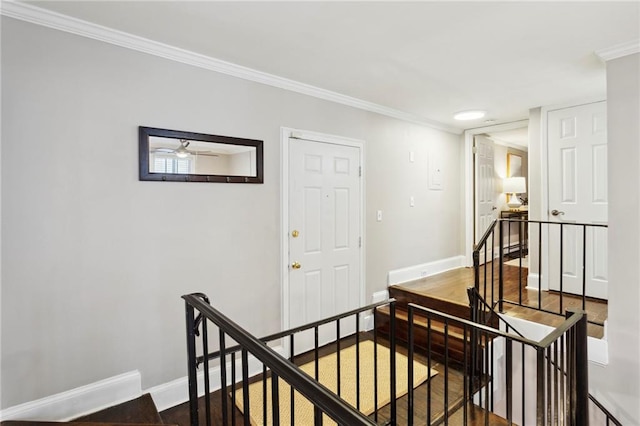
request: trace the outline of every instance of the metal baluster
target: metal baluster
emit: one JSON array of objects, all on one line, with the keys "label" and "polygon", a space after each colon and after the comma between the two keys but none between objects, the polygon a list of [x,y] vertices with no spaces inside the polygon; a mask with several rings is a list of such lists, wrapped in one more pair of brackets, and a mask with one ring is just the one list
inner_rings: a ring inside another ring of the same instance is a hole
[{"label": "metal baluster", "polygon": [[500,221],[499,232],[499,273],[498,275],[499,285],[498,289],[499,293],[499,297],[498,308],[499,312],[504,312],[503,302],[504,298],[504,258],[503,229],[503,225]]},{"label": "metal baluster", "polygon": [[566,333],[560,340],[560,365],[562,369],[561,385],[560,392],[561,393],[560,397],[561,405],[560,409],[563,414],[563,424],[566,423],[567,418],[566,393],[566,386],[567,376],[566,371],[567,371],[565,355],[565,347]]},{"label": "metal baluster", "polygon": [[[290,412],[291,426],[295,425],[295,392],[293,386],[290,386],[290,402],[291,400],[290,408]],[[294,364],[294,353],[295,355],[294,346],[294,336],[293,332],[290,336],[290,361]]]},{"label": "metal baluster", "polygon": [[[231,406],[236,408],[236,352],[233,352],[231,359],[231,373],[232,381]],[[235,413],[233,407],[232,410],[231,419],[232,426],[236,426],[236,418]]]},{"label": "metal baluster", "polygon": [[262,382],[263,396],[263,402],[262,406],[263,416],[263,424],[267,424],[267,420],[268,416],[267,411],[267,369],[266,365],[263,364]]},{"label": "metal baluster", "polygon": [[195,308],[185,301],[186,331],[187,338],[188,368],[188,382],[189,396],[190,422],[191,426],[199,426],[198,400],[197,379],[196,342],[195,319]]},{"label": "metal baluster", "polygon": [[408,365],[407,369],[408,385],[408,399],[407,397],[408,405],[407,421],[408,426],[413,426],[413,410],[414,400],[413,377],[414,341],[414,311],[412,306],[408,306]]},{"label": "metal baluster", "polygon": [[[211,419],[211,412],[210,389],[210,384],[209,357],[205,355],[209,353],[208,348],[208,332],[207,328],[208,320],[203,317],[202,324],[202,343],[203,353],[205,354],[203,368],[204,366],[204,386],[205,390],[204,394],[205,400],[205,414],[207,425],[210,425]],[[221,358],[221,364],[225,360]]]},{"label": "metal baluster", "polygon": [[378,355],[377,344],[377,331],[378,327],[377,323],[378,319],[377,313],[377,308],[375,308],[374,315],[373,337],[374,341],[374,419],[377,424],[378,420],[378,370],[377,366],[378,362],[377,355]]},{"label": "metal baluster", "polygon": [[521,343],[521,358],[522,372],[521,379],[522,399],[521,403],[522,411],[522,423],[524,424],[526,417],[525,418],[526,412],[526,389],[525,385],[526,369],[525,357],[526,347],[525,343]]},{"label": "metal baluster", "polygon": [[[494,260],[495,258],[494,254],[495,248],[495,243],[494,239],[495,235],[495,230],[491,235],[491,290],[491,307],[493,307],[494,306],[495,298],[494,292],[495,282],[494,272],[495,268],[495,264]],[[486,252],[486,247],[485,250]]]},{"label": "metal baluster", "polygon": [[551,373],[551,353],[550,347],[546,349],[547,355],[546,353],[547,383],[546,401],[547,407],[547,423],[551,426],[553,421],[552,408],[553,399],[552,394],[552,379],[553,377]]},{"label": "metal baluster", "polygon": [[[488,333],[483,331],[484,355],[484,374],[488,378],[490,370],[489,365],[489,352],[488,337]],[[485,426],[489,426],[489,418],[490,400],[491,396],[489,393],[490,386],[488,382],[486,382],[484,387],[485,393]],[[494,380],[491,376],[490,381]]]},{"label": "metal baluster", "polygon": [[248,354],[247,350],[243,348],[241,353],[242,355],[242,375],[243,397],[243,410],[244,426],[250,426],[250,410],[249,389],[248,358]]},{"label": "metal baluster", "polygon": [[[468,402],[469,398],[468,389],[469,382],[470,366],[468,360],[468,347],[470,343],[468,333],[468,326],[465,324],[463,328],[463,340],[464,344],[463,349],[463,391],[463,424],[466,425],[468,424]],[[429,420],[427,424],[431,424]]]},{"label": "metal baluster", "polygon": [[561,222],[560,227],[560,283],[560,288],[559,303],[560,301],[559,313],[562,314],[563,310],[563,262],[564,252],[563,247],[564,243],[563,230],[564,226]]},{"label": "metal baluster", "polygon": [[361,382],[360,381],[360,332],[359,334],[360,326],[359,320],[361,315],[355,313],[356,325],[356,392],[356,409],[360,410],[361,397],[360,396],[360,386]]},{"label": "metal baluster", "polygon": [[337,395],[341,397],[341,342],[340,323],[340,319],[336,319],[336,332],[337,338],[336,336],[337,351],[336,355],[337,371],[337,384],[336,382],[337,390]]},{"label": "metal baluster", "polygon": [[[431,336],[432,330],[431,325],[431,314],[427,314],[427,363],[429,374],[430,374],[432,366],[431,347]],[[431,390],[432,380],[427,380],[427,424],[431,424],[431,404],[432,388]]]},{"label": "metal baluster", "polygon": [[[224,425],[228,425],[227,395],[226,357],[226,352],[225,335],[223,331],[219,330],[220,360],[221,399],[222,409],[222,420]],[[208,390],[209,385],[208,380],[209,373],[208,362],[208,357],[205,355],[204,365],[205,363],[205,386]],[[210,402],[207,394],[206,405],[207,417],[210,417]],[[204,329],[207,322],[206,318],[203,322],[203,335],[207,334]],[[208,355],[208,346],[204,346],[204,353]]]},{"label": "metal baluster", "polygon": [[390,394],[391,404],[390,408],[391,420],[392,425],[396,425],[397,413],[397,404],[396,381],[396,317],[395,319],[396,313],[395,301],[390,304],[390,322],[391,320],[390,329],[390,367],[391,371],[390,386]]},{"label": "metal baluster", "polygon": [[536,348],[536,376],[537,374],[536,383],[536,425],[546,425],[545,396],[545,382],[544,359],[544,348]]},{"label": "metal baluster", "polygon": [[314,375],[315,379],[317,382],[319,379],[319,327],[315,325],[314,330],[314,355],[315,377]]},{"label": "metal baluster", "polygon": [[449,403],[448,401],[449,369],[449,360],[448,362],[449,354],[449,334],[448,330],[449,326],[449,321],[445,317],[444,328],[444,355],[445,361],[444,370],[445,368],[444,377],[444,415],[445,425],[448,425],[448,407]]},{"label": "metal baluster", "polygon": [[279,379],[277,375],[273,372],[271,373],[272,395],[272,425],[280,425],[280,414],[279,393]]},{"label": "metal baluster", "polygon": [[586,256],[587,234],[586,225],[582,225],[583,231],[583,242],[582,265],[582,276],[583,280],[582,291],[582,310],[586,310]]},{"label": "metal baluster", "polygon": [[542,224],[540,221],[539,226],[539,240],[538,257],[539,255],[538,261],[539,265],[538,278],[538,309],[541,309],[542,281],[542,228]]},{"label": "metal baluster", "polygon": [[506,360],[506,413],[509,424],[512,424],[513,420],[513,364],[512,354],[512,340],[507,338],[506,340],[505,338],[506,352],[505,356]]}]

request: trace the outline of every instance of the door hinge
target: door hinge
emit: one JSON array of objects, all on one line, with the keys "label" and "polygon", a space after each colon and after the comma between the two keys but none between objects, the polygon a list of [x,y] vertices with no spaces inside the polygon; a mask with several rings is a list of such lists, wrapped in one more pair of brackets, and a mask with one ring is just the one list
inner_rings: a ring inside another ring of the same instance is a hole
[{"label": "door hinge", "polygon": [[362,175],[362,166],[359,166],[359,177],[363,176]]},{"label": "door hinge", "polygon": [[362,246],[362,237],[359,237],[358,241],[359,247],[360,249]]},{"label": "door hinge", "polygon": [[472,151],[473,154],[477,154],[477,146],[473,146]]}]

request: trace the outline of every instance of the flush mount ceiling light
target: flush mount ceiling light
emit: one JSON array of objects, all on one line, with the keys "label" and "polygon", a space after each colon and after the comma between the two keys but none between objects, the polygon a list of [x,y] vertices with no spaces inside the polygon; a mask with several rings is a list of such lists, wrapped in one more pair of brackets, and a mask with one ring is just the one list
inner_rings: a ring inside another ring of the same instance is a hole
[{"label": "flush mount ceiling light", "polygon": [[485,116],[485,111],[475,110],[472,110],[468,111],[463,111],[455,114],[454,117],[455,120],[465,121],[468,120],[473,120],[481,118]]}]

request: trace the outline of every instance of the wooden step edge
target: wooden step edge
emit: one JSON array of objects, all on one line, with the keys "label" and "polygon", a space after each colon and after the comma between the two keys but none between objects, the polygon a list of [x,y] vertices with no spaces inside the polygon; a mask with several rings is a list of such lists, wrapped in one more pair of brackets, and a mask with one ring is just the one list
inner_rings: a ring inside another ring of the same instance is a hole
[{"label": "wooden step edge", "polygon": [[[413,316],[414,324],[422,328],[427,328],[428,324],[427,318],[418,314]],[[444,331],[444,321],[440,319],[436,318],[431,318],[431,328],[438,331]],[[408,311],[401,309],[396,308],[396,319],[402,321],[408,322]],[[450,334],[458,332],[462,338],[464,328],[451,323],[448,325]],[[378,308],[379,312],[384,315],[390,315],[390,310],[386,307]]]},{"label": "wooden step edge", "polygon": [[[448,332],[447,333],[449,337],[461,341],[465,340],[464,328],[455,325],[449,324]],[[431,328],[432,332],[442,335],[445,335],[444,326],[444,322],[437,319],[431,319]],[[417,316],[414,316],[414,324],[421,329],[428,329],[428,323],[426,318]],[[406,311],[399,311],[396,308],[396,320],[408,323],[408,314],[405,314]],[[383,315],[389,315],[391,312],[381,310]],[[484,347],[485,338],[481,337],[481,345]],[[471,339],[470,331],[467,331],[467,340]],[[493,340],[492,336],[489,340]],[[383,324],[388,326],[388,323]],[[380,327],[381,323],[377,326]]]},{"label": "wooden step edge", "polygon": [[[490,411],[487,412],[485,409],[471,402],[467,402],[467,426],[484,426],[486,423],[486,419],[488,419],[488,424],[495,426],[510,425],[517,426],[512,421],[511,423],[506,419]],[[463,406],[459,410],[463,410]]]},{"label": "wooden step edge", "polygon": [[454,300],[445,298],[444,297],[427,294],[405,287],[401,287],[401,285],[389,286],[389,292],[390,296],[393,292],[398,292],[407,293],[411,295],[419,298],[423,298],[433,300],[438,302],[447,303],[459,306],[469,306],[469,302],[462,302],[458,300]]}]

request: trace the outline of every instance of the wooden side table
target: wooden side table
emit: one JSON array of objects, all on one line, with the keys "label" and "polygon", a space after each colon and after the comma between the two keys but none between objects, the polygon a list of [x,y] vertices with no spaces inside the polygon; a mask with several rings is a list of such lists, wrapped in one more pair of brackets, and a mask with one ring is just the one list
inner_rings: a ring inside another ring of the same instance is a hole
[{"label": "wooden side table", "polygon": [[[505,252],[510,257],[519,257],[528,253],[528,227],[526,223],[520,223],[508,221],[506,226],[507,236],[506,234],[507,242]],[[528,210],[507,210],[500,212],[500,219],[528,220]],[[511,234],[511,229],[512,225],[521,227],[518,231],[518,238],[514,241],[512,241]],[[505,247],[503,241],[503,247]]]}]

